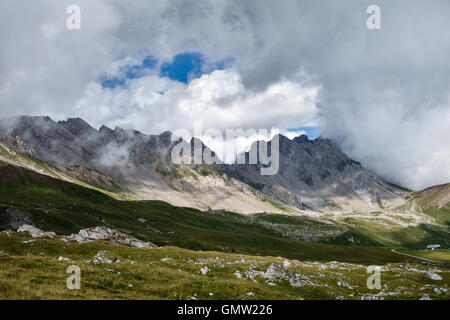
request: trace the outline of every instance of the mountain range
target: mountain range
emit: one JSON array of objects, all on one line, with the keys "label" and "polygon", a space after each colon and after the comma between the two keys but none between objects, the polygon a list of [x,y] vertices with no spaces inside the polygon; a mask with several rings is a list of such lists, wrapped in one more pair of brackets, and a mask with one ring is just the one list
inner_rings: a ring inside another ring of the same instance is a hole
[{"label": "mountain range", "polygon": [[[271,176],[260,175],[260,164],[174,165],[171,159],[171,150],[179,143],[188,143],[181,139],[173,140],[170,131],[157,135],[147,135],[138,131],[119,128],[111,129],[102,125],[98,131],[79,117],[57,122],[48,117],[19,116],[0,120],[0,142],[32,158],[50,163],[66,175],[88,183],[95,184],[133,199],[148,200],[162,200],[178,206],[217,210],[223,209],[243,213],[263,212],[334,211],[372,211],[400,206],[405,202],[405,190],[386,181],[343,153],[332,140],[321,138],[310,140],[304,135],[291,139],[279,134],[279,172]],[[190,141],[193,151],[194,138]],[[203,149],[208,148],[200,141]]]}]

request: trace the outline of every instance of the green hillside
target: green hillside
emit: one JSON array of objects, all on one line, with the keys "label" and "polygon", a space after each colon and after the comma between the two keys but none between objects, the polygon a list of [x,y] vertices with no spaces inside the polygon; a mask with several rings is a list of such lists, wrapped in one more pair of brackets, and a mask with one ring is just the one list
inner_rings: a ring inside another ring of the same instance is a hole
[{"label": "green hillside", "polygon": [[[378,247],[376,242],[360,234],[345,230],[334,238],[322,239],[326,243],[307,242],[292,239],[292,235],[278,225],[291,230],[302,230],[307,224],[310,229],[324,229],[325,235],[328,228],[335,232],[338,227],[307,218],[261,214],[248,216],[227,212],[204,212],[188,208],[175,207],[163,202],[155,201],[120,201],[96,191],[20,168],[4,164],[0,169],[0,229],[10,229],[9,223],[16,212],[26,215],[33,224],[45,231],[54,231],[60,235],[76,233],[83,228],[103,225],[120,230],[139,239],[152,242],[158,245],[170,245],[195,250],[216,250],[228,252],[262,255],[280,256],[297,259],[308,259],[320,261],[328,261],[332,260],[365,263],[383,263],[404,260],[385,248]],[[338,243],[344,237],[352,236],[362,245],[367,247],[328,244],[334,240]],[[274,228],[274,222],[278,223]]]}]

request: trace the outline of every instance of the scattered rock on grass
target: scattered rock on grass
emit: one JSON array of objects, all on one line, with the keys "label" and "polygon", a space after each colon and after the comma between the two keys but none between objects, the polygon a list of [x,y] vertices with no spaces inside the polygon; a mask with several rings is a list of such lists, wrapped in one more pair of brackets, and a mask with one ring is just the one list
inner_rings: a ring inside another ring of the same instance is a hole
[{"label": "scattered rock on grass", "polygon": [[201,272],[204,276],[205,275],[210,271],[208,267],[204,266],[206,267],[201,268]]},{"label": "scattered rock on grass", "polygon": [[86,261],[86,263],[91,264],[98,264],[105,263],[109,264],[114,263],[119,263],[120,261],[120,259],[116,257],[112,257],[109,252],[105,251],[100,251],[90,260]]},{"label": "scattered rock on grass", "polygon": [[58,259],[58,261],[69,261],[71,260],[62,256],[61,255]]},{"label": "scattered rock on grass", "polygon": [[429,278],[433,280],[442,280],[442,277],[437,274],[433,272],[430,271],[426,273]]}]

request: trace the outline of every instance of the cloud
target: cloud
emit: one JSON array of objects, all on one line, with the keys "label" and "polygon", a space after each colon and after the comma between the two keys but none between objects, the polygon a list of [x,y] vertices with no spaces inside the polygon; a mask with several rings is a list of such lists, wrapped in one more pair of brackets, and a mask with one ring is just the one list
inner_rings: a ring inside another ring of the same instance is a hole
[{"label": "cloud", "polygon": [[[257,141],[270,141],[276,134],[281,134],[291,139],[307,133],[303,130],[288,130],[276,128],[266,130],[262,129],[253,131],[233,131],[234,134],[230,141],[227,140],[226,132],[222,132],[218,137],[207,132],[199,137],[203,143],[216,153],[217,157],[226,163],[234,163],[238,154],[249,151],[253,143]],[[226,147],[232,145],[231,150]]]},{"label": "cloud", "polygon": [[[70,116],[81,116],[96,125],[103,123],[137,128],[149,134],[191,125],[193,120],[199,118],[212,127],[295,128],[321,123],[323,134],[335,140],[351,156],[394,182],[414,188],[450,181],[449,142],[446,132],[449,128],[450,64],[450,1],[436,0],[431,3],[418,0],[376,0],[381,9],[381,30],[369,31],[366,27],[366,8],[374,2],[365,0],[333,1],[285,0],[277,1],[189,0],[134,1],[127,3],[117,0],[77,1],[82,13],[82,30],[70,31],[65,28],[66,10],[71,1],[36,0],[32,2],[19,0],[0,4],[0,74],[0,116],[19,114],[41,114],[60,119]],[[224,71],[211,70],[185,84],[160,77],[160,67],[182,52],[200,52],[209,63],[233,59]],[[123,66],[139,66],[148,55],[154,57],[158,63],[135,78],[123,77],[123,87],[103,88],[101,82],[105,74],[124,77]]]},{"label": "cloud", "polygon": [[318,122],[316,102],[319,88],[315,87],[305,87],[298,83],[286,80],[282,80],[260,92],[246,91],[239,73],[231,69],[227,70],[217,70],[185,84],[166,78],[161,78],[156,74],[150,75],[137,79],[129,79],[126,87],[104,88],[97,82],[93,82],[87,87],[82,99],[77,102],[73,110],[78,115],[97,127],[103,124],[128,128],[134,128],[147,133],[159,133],[168,130],[186,129],[193,133],[194,122],[200,122],[205,130],[212,128],[223,130],[228,129],[252,129],[291,128],[300,125],[307,126]]},{"label": "cloud", "polygon": [[25,114],[40,113],[51,111],[63,115],[68,107],[79,97],[80,91],[96,74],[103,65],[109,63],[115,53],[113,49],[113,38],[107,32],[114,29],[117,25],[118,17],[111,8],[103,2],[79,1],[82,8],[82,27],[86,32],[70,31],[66,29],[66,9],[71,1],[36,1],[32,3],[20,0],[13,2],[0,2],[1,22],[0,39],[2,46],[0,53],[0,72],[2,76],[0,80],[0,115],[5,116],[20,112]]},{"label": "cloud", "polygon": [[96,160],[98,165],[109,168],[114,167],[120,167],[123,171],[129,163],[129,156],[130,152],[129,151],[128,146],[119,146],[114,143],[110,143],[104,147],[101,151],[100,157]]}]

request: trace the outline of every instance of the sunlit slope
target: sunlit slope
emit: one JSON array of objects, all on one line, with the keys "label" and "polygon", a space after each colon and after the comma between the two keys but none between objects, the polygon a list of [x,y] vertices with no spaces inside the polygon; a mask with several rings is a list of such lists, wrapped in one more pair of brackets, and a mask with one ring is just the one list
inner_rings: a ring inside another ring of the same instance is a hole
[{"label": "sunlit slope", "polygon": [[61,167],[23,154],[17,151],[12,148],[0,143],[0,162],[24,168],[53,178],[58,179],[96,190],[118,199],[133,199],[133,194],[114,183],[110,178],[95,170],[84,167],[77,166],[71,167]]},{"label": "sunlit slope", "polygon": [[450,184],[444,184],[442,185],[434,186],[426,189],[422,191],[414,193],[415,199],[420,206],[424,213],[428,214],[434,218],[439,222],[448,226],[450,225]]}]

